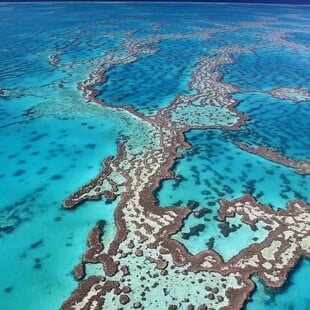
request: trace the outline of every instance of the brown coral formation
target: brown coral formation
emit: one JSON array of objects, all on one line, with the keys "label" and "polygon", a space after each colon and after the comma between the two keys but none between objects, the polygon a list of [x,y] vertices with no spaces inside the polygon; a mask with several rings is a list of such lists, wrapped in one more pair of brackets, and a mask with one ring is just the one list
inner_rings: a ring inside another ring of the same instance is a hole
[{"label": "brown coral formation", "polygon": [[266,159],[274,162],[279,163],[288,167],[295,169],[296,172],[300,174],[310,174],[310,161],[296,160],[291,159],[285,156],[278,153],[276,149],[268,148],[263,146],[259,146],[256,148],[251,147],[246,145],[246,144],[239,142],[236,141],[235,144],[240,148],[250,153],[252,153],[260,156]]},{"label": "brown coral formation", "polygon": [[[117,233],[111,244],[106,249],[102,242],[103,227],[99,222],[91,231],[88,238],[88,248],[83,257],[83,264],[101,264],[106,275],[86,277],[72,295],[63,305],[63,309],[121,308],[125,305],[130,308],[143,308],[146,300],[154,299],[154,307],[176,309],[180,307],[193,309],[194,305],[200,309],[240,309],[255,287],[249,276],[256,274],[272,287],[280,287],[284,282],[288,273],[302,256],[309,256],[309,232],[305,226],[309,221],[309,206],[301,201],[293,201],[285,211],[273,211],[270,207],[260,205],[250,195],[231,202],[223,201],[219,216],[222,222],[227,216],[241,215],[244,223],[254,226],[259,221],[263,221],[271,230],[269,236],[262,242],[245,249],[225,263],[221,256],[212,250],[206,250],[193,256],[181,243],[170,237],[180,230],[184,220],[193,212],[193,204],[186,207],[158,207],[154,193],[164,179],[173,177],[171,170],[176,159],[182,156],[177,150],[189,147],[184,137],[185,132],[194,128],[221,128],[235,130],[245,123],[247,117],[234,108],[239,103],[230,96],[239,91],[235,86],[221,82],[222,76],[215,71],[223,64],[233,63],[232,53],[247,53],[253,50],[239,47],[231,47],[217,50],[214,56],[201,58],[201,65],[193,74],[189,88],[196,92],[192,95],[178,95],[168,108],[162,109],[155,115],[149,117],[142,115],[129,106],[114,108],[124,110],[133,114],[149,124],[160,141],[158,147],[146,146],[143,151],[135,152],[129,148],[126,141],[119,145],[117,156],[107,158],[99,175],[67,199],[64,203],[65,208],[72,208],[85,200],[98,199],[104,196],[110,201],[119,195],[119,201],[115,213]],[[140,39],[131,39],[123,44],[127,53],[123,58],[111,53],[109,60],[100,64],[78,88],[82,91],[85,99],[105,106],[109,105],[97,98],[99,92],[93,87],[106,81],[105,72],[120,62],[124,64],[137,60],[137,53],[155,53],[153,44],[167,38],[164,35],[145,39],[143,48]],[[172,297],[176,300],[169,305],[170,298],[164,298],[176,289],[176,282],[183,286],[184,294],[181,299],[177,296]],[[196,36],[207,39],[211,32],[196,32]],[[197,283],[207,288],[202,295],[197,288]],[[208,210],[194,212],[197,217],[203,216]],[[268,157],[274,154],[267,150],[264,156]],[[198,233],[201,227],[197,227],[190,233]],[[80,267],[75,271],[79,277]]]},{"label": "brown coral formation", "polygon": [[242,251],[223,265],[221,270],[227,270],[227,272],[237,271],[241,273],[246,277],[256,274],[270,287],[281,287],[285,282],[290,271],[301,257],[310,257],[310,229],[309,225],[310,217],[310,206],[303,201],[299,200],[291,201],[285,210],[274,211],[270,206],[260,204],[251,196],[248,195],[230,202],[226,201],[221,201],[221,208],[219,212],[219,219],[223,220],[227,217],[231,217],[237,214],[242,216],[242,221],[249,225],[254,226],[260,221],[264,222],[269,228],[270,232],[267,238],[262,242],[258,244],[254,244]]},{"label": "brown coral formation", "polygon": [[113,180],[112,171],[113,173],[112,166],[115,161],[117,163],[125,159],[126,153],[123,142],[118,145],[118,156],[115,158],[111,156],[107,157],[102,164],[103,168],[99,174],[88,184],[87,184],[73,194],[69,196],[63,204],[64,208],[71,208],[75,207],[81,203],[86,200],[97,200],[104,196],[107,201],[111,201],[115,200],[118,194],[119,187],[123,184],[118,184]]},{"label": "brown coral formation", "polygon": [[294,102],[294,103],[298,103],[308,101],[310,101],[310,89],[303,89],[299,87],[294,88],[284,87],[279,87],[274,89],[273,89],[268,92],[270,95],[276,98],[283,100],[290,100]]},{"label": "brown coral formation", "polygon": [[291,41],[287,38],[288,36],[292,31],[285,30],[281,30],[277,29],[276,31],[273,31],[269,33],[265,36],[265,39],[275,43],[280,46],[287,47],[289,47],[295,50],[303,50],[308,51],[310,50],[309,46],[293,42],[294,41]]},{"label": "brown coral formation", "polygon": [[85,276],[85,266],[82,262],[81,264],[79,264],[75,267],[73,271],[74,275],[77,280],[82,280]]}]

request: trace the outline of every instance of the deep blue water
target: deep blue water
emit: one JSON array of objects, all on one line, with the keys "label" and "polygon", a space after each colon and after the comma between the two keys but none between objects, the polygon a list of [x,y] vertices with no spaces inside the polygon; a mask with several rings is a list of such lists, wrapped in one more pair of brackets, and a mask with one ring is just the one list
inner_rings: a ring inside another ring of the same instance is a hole
[{"label": "deep blue water", "polygon": [[252,54],[235,55],[236,64],[232,65],[223,66],[221,71],[225,74],[224,81],[228,81],[238,86],[243,89],[252,90],[269,90],[273,88],[281,86],[294,87],[301,85],[306,88],[309,88],[310,84],[308,77],[310,73],[309,65],[309,54],[303,51],[291,52],[282,48],[272,47],[262,48],[255,51],[256,56],[254,58]]},{"label": "deep blue water", "polygon": [[237,99],[242,101],[237,108],[252,117],[247,123],[247,125],[237,132],[226,132],[227,138],[233,140],[242,141],[249,145],[255,146],[260,145],[276,148],[283,154],[295,159],[306,160],[310,158],[310,128],[308,119],[310,112],[309,102],[294,104],[287,100],[280,100],[273,98],[269,95],[260,93],[249,93],[233,96]]},{"label": "deep blue water", "polygon": [[[156,45],[158,52],[155,56],[150,55],[142,56],[139,62],[135,62],[130,66],[122,65],[112,69],[107,73],[108,80],[103,87],[103,91],[100,97],[110,104],[115,106],[130,105],[134,105],[138,111],[148,115],[156,112],[158,108],[167,107],[174,98],[176,93],[190,93],[188,86],[188,78],[198,63],[197,55],[201,54],[207,46],[206,41],[190,39],[182,39],[180,45],[180,40],[171,40],[162,42]],[[191,63],[183,61],[187,58]]]}]

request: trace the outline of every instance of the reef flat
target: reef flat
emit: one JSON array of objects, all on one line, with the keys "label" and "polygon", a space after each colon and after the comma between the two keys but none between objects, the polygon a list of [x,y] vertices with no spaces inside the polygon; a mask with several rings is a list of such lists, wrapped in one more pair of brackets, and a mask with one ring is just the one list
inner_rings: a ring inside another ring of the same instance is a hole
[{"label": "reef flat", "polygon": [[[192,73],[192,79],[189,83],[189,89],[194,91],[194,95],[178,95],[168,107],[160,109],[158,113],[149,117],[140,115],[131,106],[122,108],[148,122],[154,127],[160,140],[159,148],[133,155],[126,151],[126,143],[122,145],[115,159],[105,164],[106,180],[112,171],[122,175],[124,189],[115,214],[118,231],[114,240],[108,249],[104,252],[104,246],[100,241],[101,230],[97,225],[89,235],[89,250],[85,253],[81,267],[85,264],[94,263],[103,264],[106,277],[88,277],[64,305],[64,309],[99,306],[118,307],[129,304],[134,308],[141,308],[144,300],[151,301],[151,307],[162,309],[172,300],[169,309],[186,306],[190,309],[195,307],[229,309],[241,308],[254,288],[249,276],[259,273],[269,287],[279,287],[284,284],[288,273],[301,256],[309,256],[310,244],[308,234],[304,229],[309,221],[309,206],[302,201],[292,201],[286,213],[282,213],[282,221],[295,208],[297,217],[301,212],[301,223],[293,218],[288,222],[296,224],[301,235],[296,238],[287,227],[278,229],[283,241],[279,241],[271,234],[261,244],[249,247],[225,263],[215,251],[205,251],[195,255],[190,254],[183,245],[171,239],[171,235],[179,230],[183,221],[192,211],[191,204],[188,208],[172,207],[159,208],[153,195],[163,179],[175,177],[170,172],[175,160],[182,155],[176,150],[189,147],[184,138],[183,133],[192,129],[218,128],[236,130],[245,123],[247,117],[234,109],[237,103],[231,96],[235,92],[243,92],[231,84],[221,82],[222,75],[214,73],[222,64],[233,63],[232,53],[252,53],[254,48],[231,47],[215,49],[214,56],[200,58],[200,67]],[[242,221],[253,226],[258,221],[264,221],[270,231],[281,225],[270,223],[272,216],[267,216],[271,209],[257,204],[253,198],[245,196],[235,203],[242,211],[238,211],[247,219]],[[95,97],[100,93],[93,88],[105,82],[103,66],[109,70],[115,63],[100,64],[99,69],[92,73],[82,88],[85,98],[105,106],[110,105]],[[96,179],[65,201],[64,207],[72,207],[81,202],[87,190],[86,199],[98,198],[98,194],[106,195],[107,191]],[[205,294],[200,294],[200,285],[198,291],[190,290],[186,297],[168,294],[178,282],[190,289],[192,281],[196,283],[213,283],[212,287],[205,287]],[[310,162],[301,162],[298,167],[290,162],[260,149],[255,152],[271,160],[301,169],[301,173],[309,173],[307,167]],[[129,54],[132,58],[129,62],[138,61],[134,56],[137,51],[143,52],[138,45],[158,42],[168,37],[156,38],[135,44],[131,41]],[[229,213],[228,202],[223,203],[219,217],[222,220],[237,213]],[[296,245],[296,239],[300,240],[300,247],[288,248],[284,246],[289,238],[293,238],[290,242]],[[259,247],[266,254],[257,255]],[[108,195],[116,198],[116,190]],[[213,35],[210,33],[202,39],[208,39]],[[285,262],[281,266],[282,257],[287,257]],[[239,148],[250,150],[239,143]],[[77,276],[80,280],[87,274]],[[96,191],[95,196],[91,196],[91,191]],[[126,58],[122,64],[129,64]],[[183,39],[175,35],[171,37]]]},{"label": "reef flat", "polygon": [[[57,294],[57,301],[49,308],[76,309],[248,309],[261,288],[284,288],[299,262],[310,257],[309,152],[309,87],[306,63],[309,57],[309,47],[302,38],[305,33],[305,13],[301,7],[273,7],[271,14],[269,6],[131,3],[80,4],[75,7],[70,4],[36,4],[33,15],[42,28],[40,32],[22,19],[30,30],[24,34],[17,22],[18,17],[31,9],[25,5],[5,5],[0,8],[1,14],[16,14],[16,19],[6,18],[23,42],[29,33],[35,34],[35,41],[4,63],[0,89],[3,129],[18,146],[1,153],[15,168],[1,177],[7,182],[2,191],[5,203],[0,210],[0,236],[5,244],[31,223],[36,237],[30,245],[25,243],[16,250],[27,264],[34,259],[34,269],[48,275],[57,259],[64,269],[57,272],[77,281],[53,289],[54,294],[47,293],[51,284],[42,279],[43,304]],[[59,235],[73,251],[55,259],[54,252],[63,248],[46,237],[62,226],[70,227]],[[12,309],[20,307],[13,297],[19,294],[18,285],[8,285],[3,289],[4,303]],[[57,22],[62,20],[64,14],[71,17],[63,28],[55,29],[41,19],[51,13]],[[30,181],[26,191],[18,190],[16,199],[5,193],[14,181],[24,185]],[[49,223],[53,220],[53,229],[40,238],[41,220]],[[47,160],[45,165],[36,169],[36,178],[22,165],[28,160],[32,167]],[[51,123],[49,129],[34,131],[32,127],[38,123]],[[40,301],[28,301],[29,309],[40,306]],[[302,307],[308,304],[306,295],[299,302]],[[53,211],[43,209],[52,202]],[[52,161],[60,155],[58,167]],[[78,225],[69,224],[71,215]],[[17,155],[20,148],[25,151],[26,155]],[[85,147],[77,148],[79,139]],[[257,285],[255,279],[260,279],[262,286]],[[21,67],[17,75],[16,62]],[[55,134],[49,134],[56,125]]]}]

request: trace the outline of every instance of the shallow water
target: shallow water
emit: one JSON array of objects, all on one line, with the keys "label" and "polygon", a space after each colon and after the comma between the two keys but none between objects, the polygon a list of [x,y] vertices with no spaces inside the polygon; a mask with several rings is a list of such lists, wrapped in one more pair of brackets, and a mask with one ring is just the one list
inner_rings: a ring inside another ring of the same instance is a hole
[{"label": "shallow water", "polygon": [[[198,209],[209,208],[209,213],[199,219],[192,215],[185,221],[183,229],[176,235],[176,239],[182,242],[191,252],[195,254],[204,250],[208,242],[213,238],[213,248],[226,260],[237,254],[241,249],[253,243],[253,238],[259,238],[255,242],[266,238],[267,232],[262,229],[254,232],[246,225],[236,219],[230,220],[238,229],[234,232],[230,233],[228,237],[224,236],[219,227],[220,223],[213,218],[217,213],[219,206],[219,200],[223,199],[230,200],[235,199],[245,194],[251,194],[261,203],[270,205],[276,209],[283,209],[290,200],[300,197],[306,201],[310,199],[309,193],[310,177],[306,175],[298,175],[294,170],[269,161],[239,149],[236,145],[226,140],[224,135],[218,130],[209,130],[205,131],[191,131],[185,136],[193,149],[185,153],[184,157],[178,160],[174,170],[177,179],[165,180],[157,196],[161,206],[179,205],[186,206],[189,200],[193,200],[199,203]],[[202,224],[203,230],[198,235],[186,236],[191,228]]]},{"label": "shallow water", "polygon": [[265,289],[263,284],[256,278],[255,281],[257,287],[257,291],[253,294],[252,299],[247,305],[247,309],[254,310],[275,309],[279,310],[286,309],[300,309],[304,310],[309,309],[310,305],[310,300],[308,294],[308,289],[304,284],[306,279],[310,276],[310,264],[309,260],[302,260],[300,264],[296,267],[291,276],[288,282],[284,288],[275,290]]},{"label": "shallow water", "polygon": [[[114,211],[119,200],[107,205],[105,201],[87,202],[75,210],[62,209],[62,202],[72,193],[95,177],[101,169],[101,163],[107,156],[116,155],[118,143],[125,139],[132,154],[159,148],[159,138],[151,126],[130,112],[112,108],[130,105],[143,115],[154,115],[161,109],[169,106],[178,94],[193,95],[194,91],[188,88],[193,72],[199,67],[202,57],[211,57],[220,46],[239,45],[246,47],[259,47],[252,53],[233,54],[236,63],[223,65],[216,71],[224,73],[223,82],[236,84],[243,91],[233,96],[241,102],[237,108],[251,117],[239,131],[227,131],[215,129],[189,131],[185,136],[192,148],[184,152],[184,157],[178,160],[173,168],[177,178],[164,181],[157,193],[159,206],[186,205],[191,199],[199,203],[197,210],[208,208],[202,217],[189,216],[181,231],[173,236],[195,254],[210,247],[227,260],[252,243],[264,240],[268,233],[263,227],[254,232],[237,217],[227,220],[224,228],[216,218],[220,198],[230,200],[250,192],[260,203],[269,204],[276,209],[283,209],[288,201],[299,197],[309,202],[310,176],[297,174],[294,170],[241,150],[232,142],[236,140],[254,146],[262,145],[276,148],[283,154],[295,159],[310,160],[309,102],[296,103],[271,97],[265,91],[281,86],[309,88],[309,51],[301,48],[294,50],[270,41],[262,39],[266,33],[280,29],[291,29],[286,38],[292,42],[307,45],[309,9],[295,7],[238,5],[109,3],[90,3],[17,4],[0,5],[0,90],[4,90],[4,95],[0,95],[0,261],[1,268],[0,309],[58,309],[77,286],[71,272],[78,263],[87,247],[87,235],[98,220],[106,220],[103,243],[109,246],[115,235]],[[291,299],[296,309],[307,309],[309,305],[305,284],[309,275],[309,261],[303,260],[290,277],[291,283],[275,294],[266,293],[264,286],[256,279],[257,289],[246,309],[291,309]],[[152,52],[139,51],[136,60],[125,64],[117,64],[106,73],[107,82],[95,87],[101,91],[100,98],[113,107],[108,109],[86,101],[77,87],[101,63],[107,63],[111,51],[120,57],[124,51],[123,44],[129,39],[150,38],[155,35],[162,36],[161,40],[146,45]],[[207,39],[193,37],[196,32],[207,28],[220,30]],[[98,274],[98,266],[88,266],[87,275]],[[50,64],[52,54],[58,59],[54,65]],[[254,23],[250,28],[242,28],[245,22]]]}]

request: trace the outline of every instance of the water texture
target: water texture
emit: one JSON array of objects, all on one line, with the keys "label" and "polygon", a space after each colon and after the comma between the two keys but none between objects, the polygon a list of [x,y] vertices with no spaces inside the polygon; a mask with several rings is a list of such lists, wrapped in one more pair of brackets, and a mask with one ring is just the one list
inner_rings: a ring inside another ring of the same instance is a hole
[{"label": "water texture", "polygon": [[[179,148],[182,155],[173,165],[174,177],[162,180],[156,192],[158,206],[187,206],[194,201],[197,205],[194,213],[184,220],[182,228],[171,237],[183,244],[193,256],[207,249],[215,250],[226,262],[250,245],[264,241],[269,232],[261,222],[254,231],[237,216],[221,222],[217,219],[221,199],[231,200],[250,193],[259,203],[271,205],[274,210],[284,209],[289,201],[298,198],[310,203],[310,174],[300,174],[293,168],[241,149],[238,142],[254,148],[261,146],[274,149],[291,160],[310,161],[310,104],[309,27],[310,9],[306,7],[288,6],[145,3],[36,3],[27,4],[5,3],[0,5],[0,263],[1,269],[0,308],[5,310],[24,309],[58,309],[79,284],[71,274],[87,248],[87,235],[100,219],[105,222],[102,240],[106,247],[110,245],[117,232],[114,213],[121,200],[108,201],[103,197],[96,201],[83,202],[79,208],[66,210],[61,206],[67,197],[96,177],[107,157],[117,155],[119,142],[126,142],[128,156],[135,158],[150,150],[159,150],[161,138],[171,138],[143,118],[155,116],[175,103],[180,96],[193,104],[184,111],[181,104],[170,114],[175,126],[193,125],[196,129],[188,131],[185,136],[190,148]],[[307,282],[309,275],[309,260],[303,259],[291,273],[287,284],[280,290],[271,291],[255,276],[256,289],[245,309],[308,309]],[[238,130],[231,130],[231,124],[237,122],[238,116],[226,107],[203,106],[198,109],[196,96],[201,81],[220,81],[222,87],[232,87],[231,98],[239,102],[236,109],[249,117]],[[196,89],[192,83],[203,64],[223,55],[232,48],[231,56],[215,66],[213,71],[199,77]],[[92,86],[97,93],[89,97],[81,85],[102,68],[104,79]],[[293,92],[303,89],[309,93],[297,94],[297,103],[290,97],[280,99],[270,91],[285,86]],[[86,269],[87,276],[103,273],[101,266],[89,264]],[[146,309],[158,308],[158,301],[146,300]],[[212,117],[220,110],[223,114],[217,125]],[[163,283],[172,291],[181,284]],[[206,118],[202,110],[211,111]],[[135,269],[135,261],[127,263]]]}]

